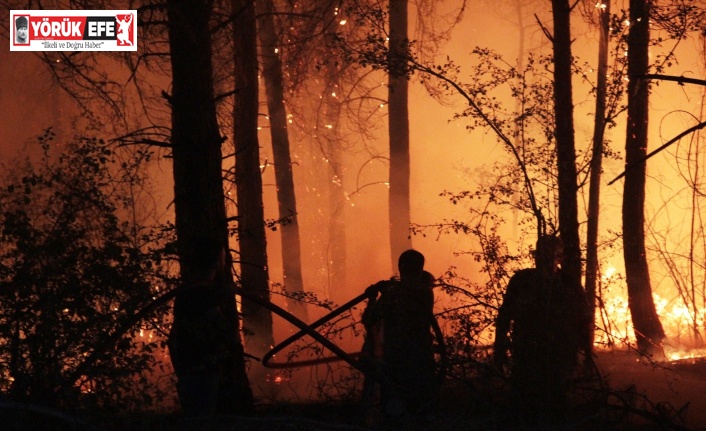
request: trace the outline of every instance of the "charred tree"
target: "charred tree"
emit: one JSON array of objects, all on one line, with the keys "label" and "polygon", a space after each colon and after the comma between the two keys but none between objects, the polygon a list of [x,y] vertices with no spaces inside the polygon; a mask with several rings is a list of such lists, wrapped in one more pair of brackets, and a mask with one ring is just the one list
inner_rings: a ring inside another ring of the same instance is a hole
[{"label": "charred tree", "polygon": [[[233,112],[233,138],[235,150],[235,174],[238,214],[238,226],[237,231],[240,250],[241,281],[243,290],[265,301],[270,301],[268,262],[267,256],[258,132],[258,68],[256,16],[254,2],[246,0],[233,0],[232,4],[235,17],[233,25],[235,94]],[[256,355],[263,355],[274,343],[271,312],[244,297],[242,301],[243,324],[246,335],[252,335],[252,341],[247,343]]]},{"label": "charred tree", "polygon": [[594,125],[590,166],[589,192],[586,243],[586,273],[585,277],[586,297],[590,321],[587,344],[587,354],[591,353],[595,336],[594,329],[594,319],[596,308],[596,296],[599,273],[598,250],[598,237],[600,206],[600,193],[602,170],[602,162],[604,147],[604,138],[606,122],[607,70],[610,22],[610,0],[606,0],[604,9],[598,9],[599,17],[599,29],[600,35],[597,73],[596,96],[596,104],[594,116]]},{"label": "charred tree", "polygon": [[574,134],[572,88],[570,16],[571,8],[568,0],[552,0],[554,30],[553,41],[554,63],[554,90],[556,129],[555,134],[557,151],[560,234],[564,244],[564,269],[574,284],[581,285],[581,254],[578,227],[577,180],[575,142]]},{"label": "charred tree", "polygon": [[389,174],[389,219],[392,268],[396,271],[398,257],[405,250],[411,248],[411,242],[409,229],[411,222],[409,193],[410,189],[409,117],[408,110],[408,85],[406,61],[409,47],[408,32],[408,0],[389,0],[389,52],[388,56],[389,70],[388,98],[390,163]]},{"label": "charred tree", "polygon": [[301,256],[301,244],[297,213],[297,209],[287,124],[287,116],[284,100],[284,81],[282,73],[282,65],[278,51],[279,45],[275,27],[274,17],[275,9],[272,0],[256,1],[258,17],[263,72],[269,116],[279,214],[282,223],[280,227],[281,237],[284,286],[288,292],[294,294],[294,298],[288,297],[287,304],[289,311],[302,320],[308,321],[306,306],[295,296],[304,292]]},{"label": "charred tree", "polygon": [[[195,238],[207,236],[222,242],[223,246],[227,246],[227,224],[221,171],[222,167],[221,145],[223,141],[218,127],[214,98],[211,63],[211,43],[209,21],[211,13],[211,3],[207,1],[186,2],[171,0],[167,4],[169,42],[172,71],[172,93],[170,98],[172,110],[172,132],[171,137],[173,164],[175,221],[182,279],[193,278],[193,263],[189,260],[191,254],[184,252]],[[248,412],[253,410],[252,396],[245,370],[244,357],[240,356],[233,370],[222,370],[221,381],[227,381],[236,392],[231,400],[219,399],[219,405],[224,406],[224,413]],[[230,328],[232,337],[240,341],[240,332],[237,324]],[[233,315],[238,314],[234,297],[232,303],[227,304]],[[225,270],[218,278],[233,280],[230,271]]]},{"label": "charred tree", "polygon": [[554,88],[555,130],[557,162],[559,217],[559,230],[564,246],[564,257],[562,263],[562,268],[567,278],[567,286],[577,286],[578,290],[574,299],[577,303],[571,304],[581,315],[577,317],[576,332],[572,335],[578,338],[576,347],[584,353],[589,361],[591,348],[588,344],[588,319],[583,287],[581,282],[582,274],[581,249],[579,234],[577,193],[578,191],[573,113],[572,86],[572,63],[570,21],[571,7],[568,0],[552,0],[552,10],[554,29],[553,41],[554,64]]},{"label": "charred tree", "polygon": [[638,349],[642,354],[663,356],[662,341],[665,335],[661,322],[655,308],[650,281],[645,244],[645,220],[644,216],[646,175],[646,165],[642,162],[646,155],[648,139],[648,112],[649,94],[648,81],[640,78],[648,73],[649,61],[648,47],[650,39],[649,20],[651,2],[647,0],[630,0],[630,28],[628,36],[628,115],[625,151],[625,164],[632,167],[625,172],[622,215],[623,229],[624,256],[628,294],[628,303],[633,323]]}]

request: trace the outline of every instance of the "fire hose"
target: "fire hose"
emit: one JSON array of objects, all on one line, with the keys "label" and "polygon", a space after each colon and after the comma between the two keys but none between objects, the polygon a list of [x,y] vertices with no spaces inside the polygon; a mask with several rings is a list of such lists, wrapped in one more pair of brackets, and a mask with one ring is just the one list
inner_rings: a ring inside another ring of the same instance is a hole
[{"label": "fire hose", "polygon": [[[366,293],[362,294],[309,325],[282,308],[270,302],[248,292],[241,288],[237,288],[236,294],[251,301],[256,304],[275,313],[301,330],[275,346],[263,356],[261,361],[264,366],[271,368],[289,368],[300,366],[313,365],[338,360],[342,360],[364,373],[370,372],[364,364],[354,358],[358,354],[350,354],[342,349],[315,329],[369,297]],[[312,360],[295,362],[270,364],[270,360],[279,352],[300,338],[307,334],[328,349],[337,356]]]},{"label": "fire hose", "polygon": [[[295,326],[300,330],[275,346],[263,356],[261,362],[265,367],[280,369],[315,365],[343,360],[356,369],[377,380],[387,380],[370,363],[356,359],[362,352],[352,353],[346,352],[319,332],[316,329],[365,300],[370,298],[371,294],[366,291],[308,325],[298,318],[282,308],[241,288],[237,288],[236,294],[253,302],[275,313]],[[306,360],[282,362],[271,362],[275,355],[307,334],[332,352],[335,356]],[[443,379],[447,364],[447,358],[443,334],[437,321],[433,317],[431,325],[441,359],[438,375],[439,380]]]}]

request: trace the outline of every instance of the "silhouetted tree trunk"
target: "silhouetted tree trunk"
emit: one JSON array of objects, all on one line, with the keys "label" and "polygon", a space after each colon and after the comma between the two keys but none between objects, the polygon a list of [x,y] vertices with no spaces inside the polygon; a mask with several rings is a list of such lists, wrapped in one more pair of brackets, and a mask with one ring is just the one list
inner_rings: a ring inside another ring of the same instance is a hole
[{"label": "silhouetted tree trunk", "polygon": [[[628,293],[628,301],[639,352],[650,355],[662,355],[662,341],[665,335],[662,325],[656,312],[651,288],[645,246],[644,213],[646,170],[646,163],[641,163],[626,172],[623,197],[623,231],[624,255]],[[628,118],[626,142],[625,166],[631,166],[646,155],[648,139],[648,110],[649,94],[648,81],[642,78],[648,71],[649,60],[648,49],[650,36],[649,25],[650,0],[630,0],[630,28],[628,36]]]},{"label": "silhouetted tree trunk", "polygon": [[[238,233],[240,253],[241,281],[243,290],[269,302],[269,278],[267,257],[259,147],[257,124],[258,116],[258,68],[256,18],[254,2],[247,0],[233,0],[233,11],[235,18],[233,26],[235,91],[233,117],[235,156],[235,173],[238,215]],[[244,298],[242,298],[243,325],[247,335],[252,334],[252,341],[248,341],[247,345],[255,355],[263,355],[274,343],[271,312]]]},{"label": "silhouetted tree trunk", "polygon": [[567,274],[572,279],[572,283],[581,284],[581,254],[578,227],[576,158],[574,136],[572,89],[570,17],[570,7],[569,0],[552,0],[554,31],[553,41],[554,59],[554,90],[556,127],[555,131],[557,150],[559,200],[559,216],[560,234],[563,240],[565,256],[563,266]]},{"label": "silhouetted tree trunk", "polygon": [[[330,217],[329,224],[328,247],[326,254],[328,266],[328,280],[333,292],[331,299],[346,299],[343,295],[347,294],[347,272],[346,263],[347,259],[345,222],[347,203],[343,187],[344,171],[341,161],[341,153],[334,138],[328,141],[328,174],[329,178],[328,185],[328,204]],[[332,123],[336,123],[336,119],[329,119]]]},{"label": "silhouetted tree trunk", "polygon": [[[327,130],[326,137],[325,155],[328,162],[328,190],[329,226],[328,247],[326,253],[326,258],[328,266],[328,283],[331,288],[330,300],[346,299],[342,294],[347,294],[347,269],[346,232],[345,228],[347,201],[344,189],[344,168],[341,161],[342,155],[339,139],[340,127],[339,128],[340,106],[338,86],[339,78],[338,66],[340,59],[332,56],[326,60],[325,67],[326,86],[324,92],[325,124],[330,124],[331,128]],[[326,36],[329,41],[334,39],[335,28],[328,27]]]},{"label": "silhouetted tree trunk", "polygon": [[[281,49],[278,42],[273,15],[275,10],[272,0],[255,1],[259,18],[259,36],[261,43],[261,54],[270,125],[279,213],[280,219],[287,219],[280,225],[284,286],[289,292],[300,293],[304,291],[301,261],[301,250],[296,201],[285,106],[284,101],[284,87],[281,62],[277,49]],[[287,303],[289,311],[302,320],[308,321],[306,305],[296,299],[288,298]]]},{"label": "silhouetted tree trunk", "polygon": [[590,165],[590,175],[586,243],[586,274],[585,278],[588,315],[591,317],[587,342],[587,354],[591,354],[595,335],[595,327],[594,323],[596,306],[596,294],[599,275],[598,248],[598,237],[600,206],[600,193],[602,170],[603,145],[606,122],[607,67],[610,23],[610,0],[605,0],[605,9],[598,9],[599,17],[599,29],[600,33],[596,92],[596,105],[594,117],[594,126],[592,146],[592,155]]},{"label": "silhouetted tree trunk", "polygon": [[[222,182],[221,147],[222,139],[218,128],[213,90],[211,59],[211,45],[209,21],[211,3],[207,1],[195,1],[189,2],[169,0],[167,4],[169,41],[172,71],[172,133],[171,138],[173,162],[175,220],[182,278],[192,278],[193,264],[183,252],[194,238],[206,236],[218,239],[227,247],[227,229],[225,205]],[[224,413],[249,412],[253,410],[253,400],[245,370],[244,357],[237,358],[234,370],[223,372],[222,381],[226,380],[235,390],[234,399],[220,399],[218,404],[225,407]],[[237,324],[229,330],[235,331],[231,337],[240,341],[240,332]],[[219,278],[232,280],[232,274],[227,269]],[[236,302],[233,297],[231,312],[237,316]]]},{"label": "silhouetted tree trunk", "polygon": [[408,47],[408,0],[389,0],[389,61],[390,69],[389,74],[388,97],[390,153],[389,196],[389,214],[391,255],[393,271],[397,271],[397,259],[402,252],[411,247],[410,234],[409,230],[411,222],[409,193],[410,189],[409,117],[408,112],[408,82],[406,74],[406,59]]}]

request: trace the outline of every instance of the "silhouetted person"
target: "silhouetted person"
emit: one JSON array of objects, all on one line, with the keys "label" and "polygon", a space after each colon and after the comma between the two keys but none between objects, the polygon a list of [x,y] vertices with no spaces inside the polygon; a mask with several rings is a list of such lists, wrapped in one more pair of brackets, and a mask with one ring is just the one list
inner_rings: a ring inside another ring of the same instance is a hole
[{"label": "silhouetted person", "polygon": [[[376,283],[368,288],[369,301],[363,316],[363,322],[366,329],[366,340],[364,346],[364,354],[378,365],[382,371],[381,400],[384,414],[389,418],[400,418],[410,415],[423,415],[431,412],[436,394],[435,369],[432,329],[434,296],[432,290],[433,276],[424,270],[424,256],[416,250],[407,250],[400,255],[398,262],[400,278],[394,278]],[[368,378],[364,390],[364,402],[369,402],[374,393],[374,387]]]},{"label": "silhouetted person", "polygon": [[557,236],[542,236],[537,242],[535,256],[536,268],[519,270],[510,280],[497,317],[494,356],[495,365],[502,370],[509,362],[514,399],[529,420],[555,420],[565,406],[567,386],[573,374],[581,342],[586,310],[582,287],[570,282],[561,269],[563,254],[563,244]]},{"label": "silhouetted person", "polygon": [[203,417],[212,415],[217,411],[220,398],[231,398],[228,402],[234,402],[229,395],[223,393],[222,380],[231,380],[229,375],[235,363],[235,355],[242,354],[241,346],[237,339],[237,316],[234,311],[235,307],[234,288],[220,281],[217,275],[223,272],[225,261],[225,248],[217,241],[204,238],[195,240],[186,251],[192,265],[192,276],[184,280],[175,297],[173,312],[173,323],[168,342],[170,355],[177,379],[177,390],[181,406],[185,415]]}]

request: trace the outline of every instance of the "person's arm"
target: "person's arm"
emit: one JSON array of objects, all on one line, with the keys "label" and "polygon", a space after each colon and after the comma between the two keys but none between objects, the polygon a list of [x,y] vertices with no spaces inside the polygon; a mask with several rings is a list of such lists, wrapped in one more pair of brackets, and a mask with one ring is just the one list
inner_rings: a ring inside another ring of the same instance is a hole
[{"label": "person's arm", "polygon": [[430,273],[426,271],[423,272],[424,281],[426,289],[425,298],[425,309],[433,315],[434,298],[433,287],[435,280],[434,276]]},{"label": "person's arm", "polygon": [[365,293],[367,294],[368,300],[367,305],[362,315],[361,320],[364,326],[368,328],[375,323],[380,317],[376,315],[377,313],[375,305],[378,300],[378,296],[381,294],[388,282],[387,279],[376,283],[366,288]]},{"label": "person's arm", "polygon": [[519,274],[515,274],[510,280],[507,287],[506,292],[503,298],[503,302],[498,311],[496,322],[496,326],[494,346],[494,363],[498,368],[502,368],[508,361],[508,352],[510,345],[508,335],[511,323],[514,317],[514,309],[518,293],[522,286]]}]

